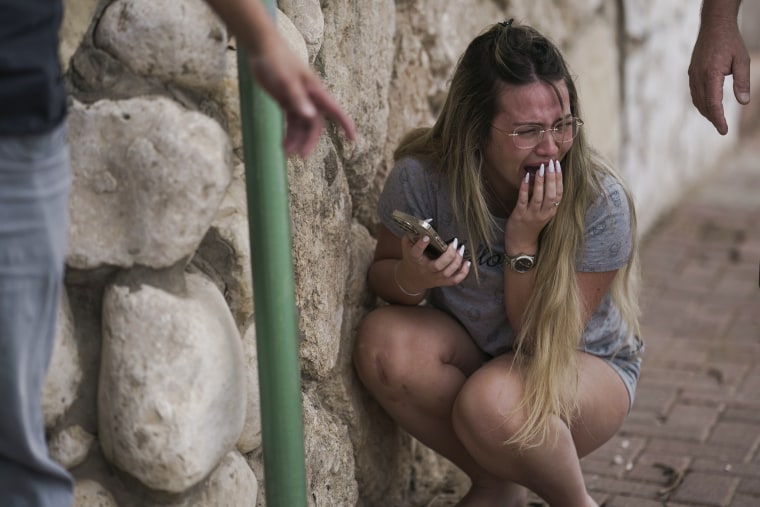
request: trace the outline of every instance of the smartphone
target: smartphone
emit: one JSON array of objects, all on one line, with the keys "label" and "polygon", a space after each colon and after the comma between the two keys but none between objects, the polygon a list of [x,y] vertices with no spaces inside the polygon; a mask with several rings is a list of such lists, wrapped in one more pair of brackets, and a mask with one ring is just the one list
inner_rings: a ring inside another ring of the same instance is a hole
[{"label": "smartphone", "polygon": [[408,237],[415,243],[423,236],[429,236],[430,242],[425,251],[426,254],[434,258],[438,257],[445,251],[448,246],[438,234],[429,222],[418,218],[398,210],[394,210],[392,214],[393,220],[406,232]]}]

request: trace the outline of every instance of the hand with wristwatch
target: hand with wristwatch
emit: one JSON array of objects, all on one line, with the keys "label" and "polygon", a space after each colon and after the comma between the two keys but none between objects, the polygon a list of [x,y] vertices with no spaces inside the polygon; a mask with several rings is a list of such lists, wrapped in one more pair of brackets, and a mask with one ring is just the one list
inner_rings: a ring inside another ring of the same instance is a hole
[{"label": "hand with wristwatch", "polygon": [[510,256],[505,253],[505,266],[509,266],[512,270],[518,273],[525,273],[531,270],[535,266],[537,255],[519,254],[516,256]]}]

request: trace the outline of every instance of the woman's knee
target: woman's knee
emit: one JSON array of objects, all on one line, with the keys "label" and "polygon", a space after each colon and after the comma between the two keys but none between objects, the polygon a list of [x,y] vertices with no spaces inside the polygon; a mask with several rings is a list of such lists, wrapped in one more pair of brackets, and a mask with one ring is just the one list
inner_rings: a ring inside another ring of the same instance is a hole
[{"label": "woman's knee", "polygon": [[455,430],[467,447],[473,446],[481,448],[503,444],[519,431],[525,419],[520,406],[522,387],[519,380],[513,373],[496,371],[496,369],[486,367],[473,375],[465,384],[459,393],[455,402],[452,417]]},{"label": "woman's knee", "polygon": [[403,344],[405,340],[399,335],[403,332],[395,321],[393,312],[384,307],[372,311],[362,322],[358,330],[353,353],[354,366],[362,382],[369,388],[384,386],[388,387],[399,382],[404,375],[405,370],[409,368],[409,352],[404,350]]}]

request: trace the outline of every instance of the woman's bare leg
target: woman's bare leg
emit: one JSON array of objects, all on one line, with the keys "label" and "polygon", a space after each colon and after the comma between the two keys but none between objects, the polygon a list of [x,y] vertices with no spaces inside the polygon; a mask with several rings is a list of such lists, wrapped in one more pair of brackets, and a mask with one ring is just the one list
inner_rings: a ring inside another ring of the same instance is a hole
[{"label": "woman's bare leg", "polygon": [[491,474],[527,486],[552,506],[575,507],[586,507],[595,505],[585,488],[579,458],[597,448],[616,433],[627,413],[629,402],[626,388],[617,373],[603,361],[587,354],[579,353],[578,361],[580,377],[579,391],[580,409],[578,420],[573,423],[572,431],[557,417],[552,423],[557,436],[554,445],[548,444],[519,452],[516,447],[502,445],[519,429],[524,418],[510,412],[519,404],[523,390],[522,378],[517,369],[511,370],[512,355],[506,355],[495,359],[473,374],[461,390],[454,407],[454,427],[460,439],[473,458]]},{"label": "woman's bare leg", "polygon": [[485,358],[462,327],[454,319],[435,309],[422,307],[386,306],[373,311],[363,322],[359,330],[354,353],[355,367],[362,382],[395,421],[413,436],[460,467],[472,479],[473,487],[458,505],[462,507],[516,507],[525,505],[527,494],[524,488],[493,475],[482,468],[465,449],[454,431],[451,420],[453,404],[466,379],[481,366]]}]

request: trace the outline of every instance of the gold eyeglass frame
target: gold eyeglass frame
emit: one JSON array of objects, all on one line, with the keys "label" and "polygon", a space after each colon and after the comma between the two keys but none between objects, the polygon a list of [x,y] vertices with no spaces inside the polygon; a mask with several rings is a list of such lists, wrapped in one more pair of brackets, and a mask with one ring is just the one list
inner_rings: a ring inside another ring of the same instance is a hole
[{"label": "gold eyeglass frame", "polygon": [[568,140],[563,141],[557,138],[557,134],[559,133],[558,127],[554,127],[546,129],[540,129],[536,143],[529,147],[519,146],[518,147],[516,139],[520,134],[517,133],[517,130],[523,127],[518,127],[511,133],[492,125],[492,128],[508,136],[512,137],[515,147],[519,149],[531,149],[537,147],[543,140],[545,132],[552,132],[553,139],[559,144],[565,144],[570,142],[576,138],[580,129],[584,124],[583,120],[578,117],[571,117],[575,125],[575,134]]}]

